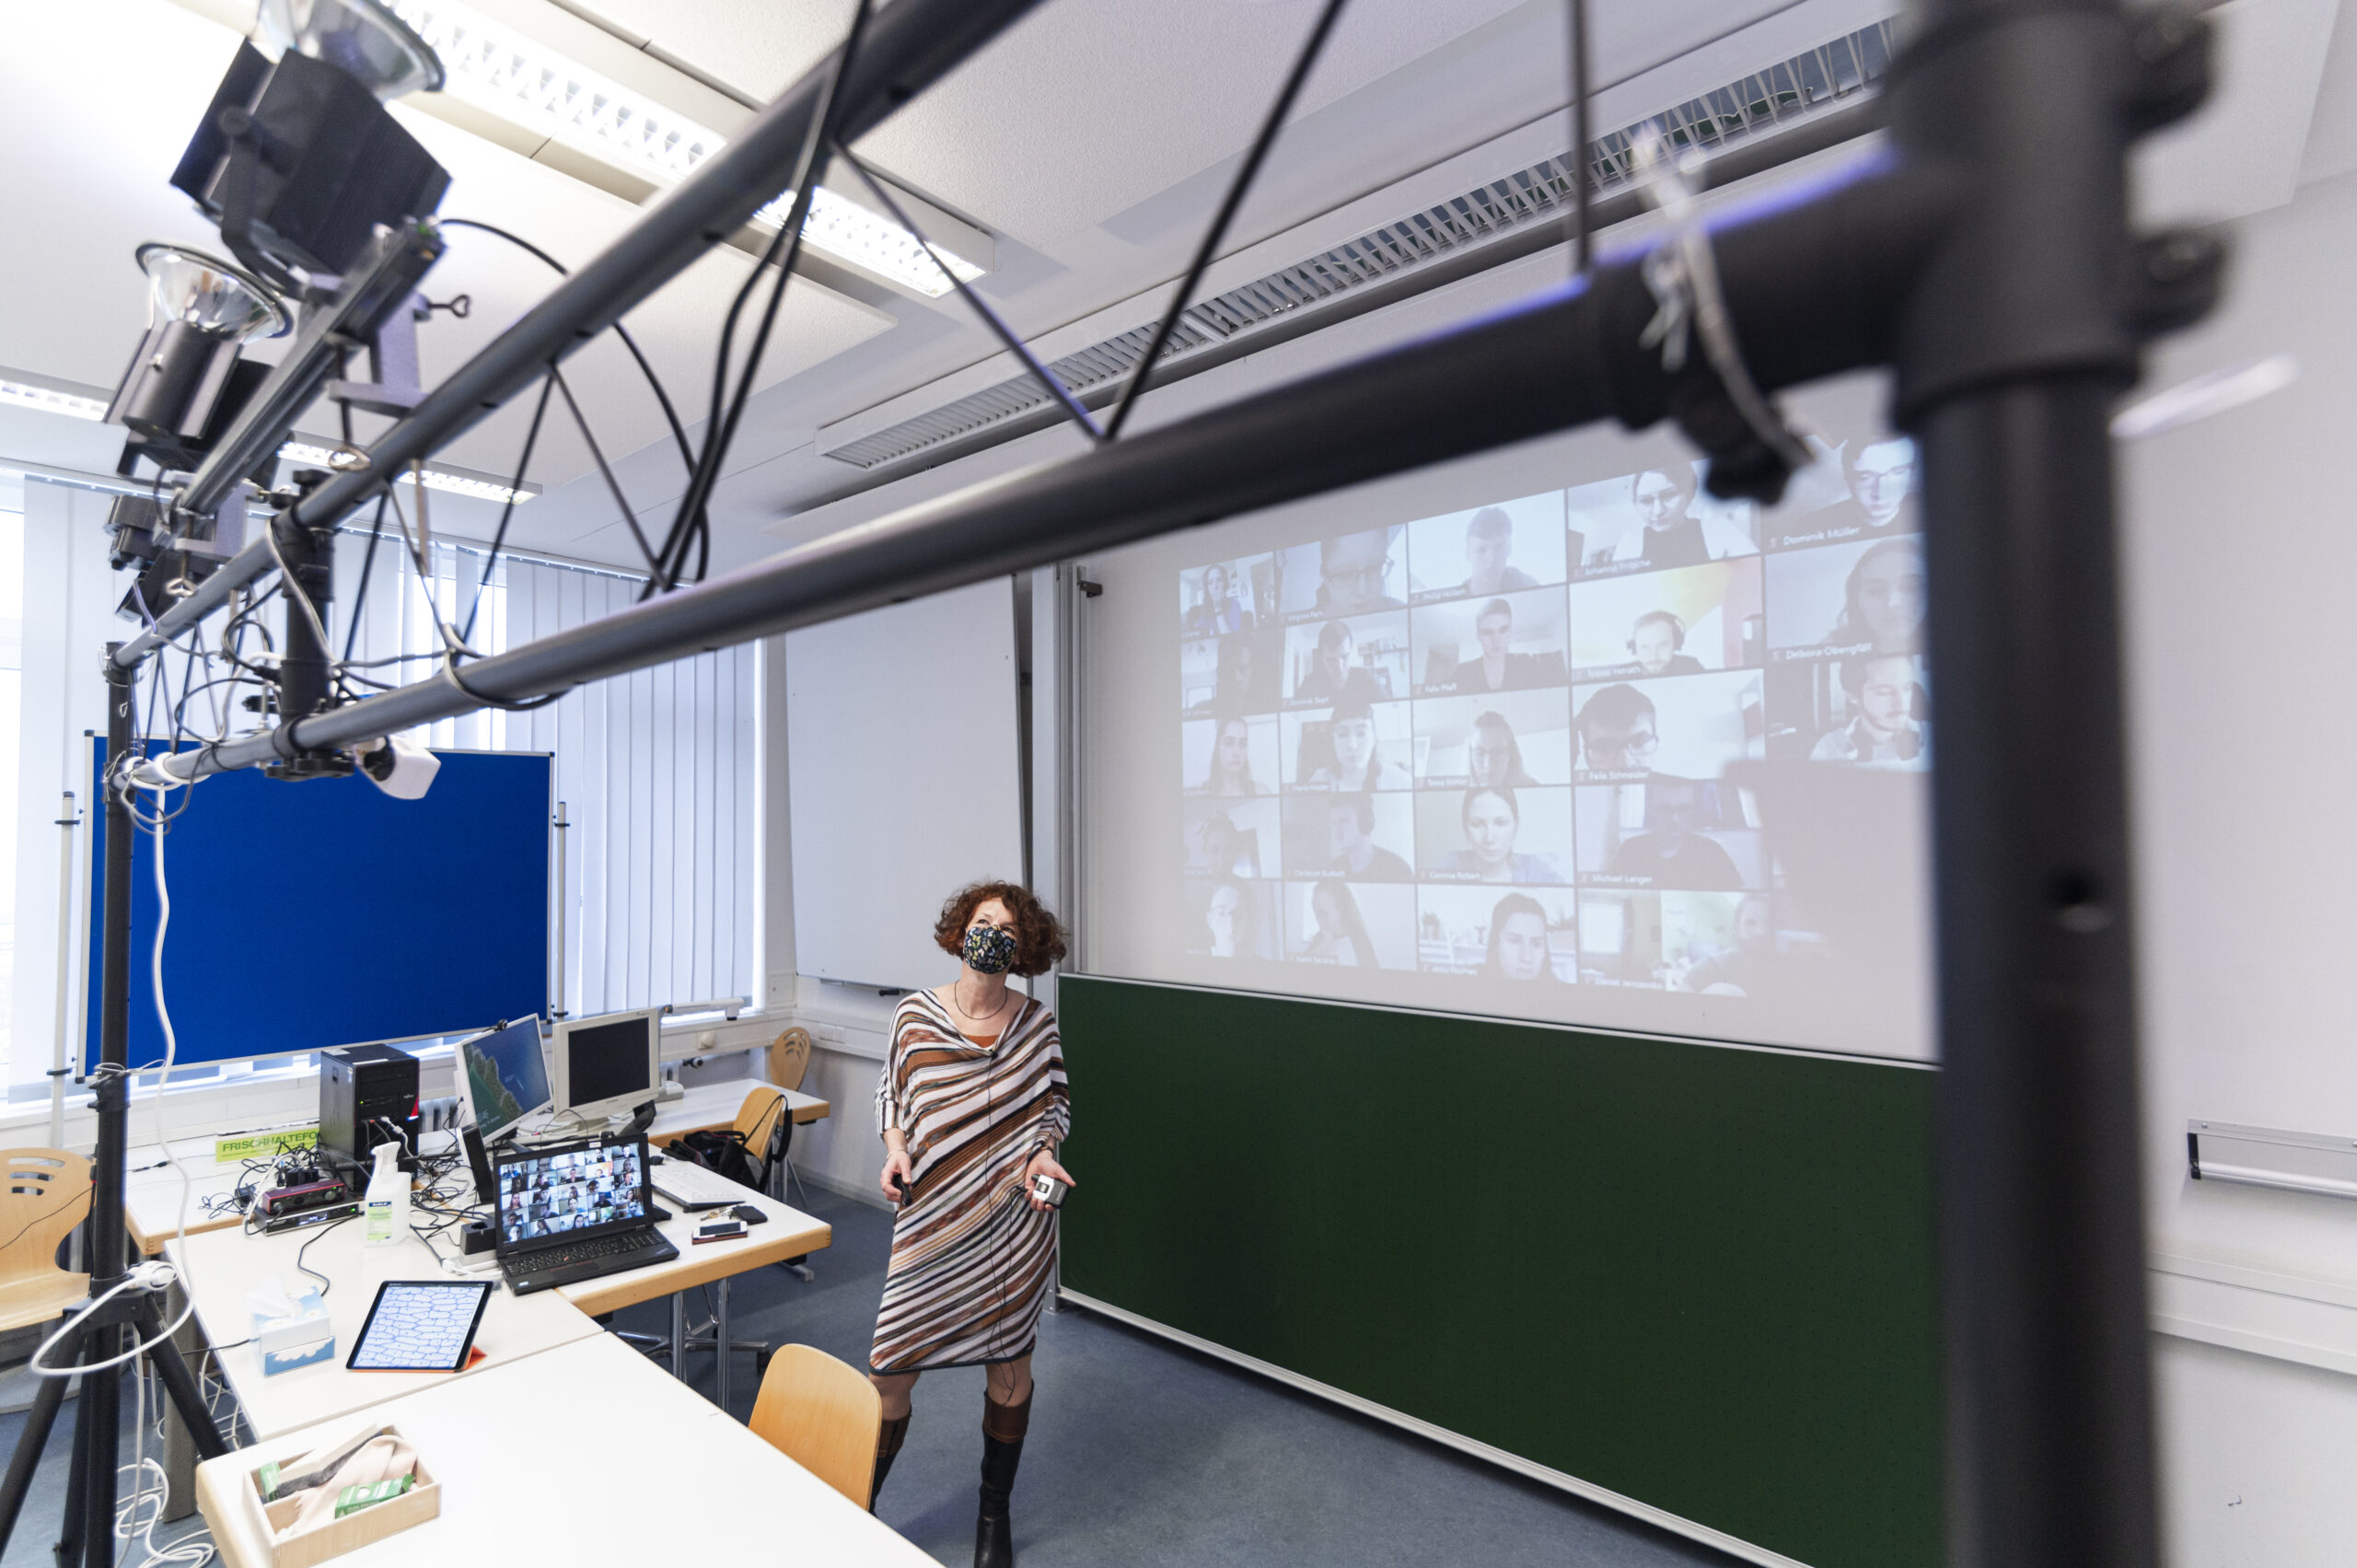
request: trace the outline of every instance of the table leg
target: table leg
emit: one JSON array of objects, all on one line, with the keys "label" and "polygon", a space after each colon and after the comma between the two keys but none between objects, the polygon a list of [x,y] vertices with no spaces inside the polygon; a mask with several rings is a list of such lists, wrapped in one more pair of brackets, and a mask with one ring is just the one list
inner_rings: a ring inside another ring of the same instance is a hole
[{"label": "table leg", "polygon": [[[181,1519],[197,1510],[193,1473],[199,1458],[195,1438],[180,1418],[177,1404],[169,1398],[161,1399],[164,1411],[164,1466],[167,1488],[162,1518],[168,1522]],[[171,1342],[190,1366],[197,1366],[202,1353],[202,1333],[192,1313],[171,1337]],[[186,1309],[186,1297],[177,1282],[168,1288],[165,1304],[165,1318],[168,1322]]]},{"label": "table leg", "polygon": [[730,1325],[730,1279],[724,1275],[715,1283],[716,1300],[714,1343],[717,1365],[717,1401],[724,1413],[729,1412],[731,1387],[730,1374],[731,1353]]},{"label": "table leg", "polygon": [[687,1349],[686,1298],[684,1293],[674,1293],[670,1298],[670,1357],[675,1377],[683,1380],[687,1377]]}]

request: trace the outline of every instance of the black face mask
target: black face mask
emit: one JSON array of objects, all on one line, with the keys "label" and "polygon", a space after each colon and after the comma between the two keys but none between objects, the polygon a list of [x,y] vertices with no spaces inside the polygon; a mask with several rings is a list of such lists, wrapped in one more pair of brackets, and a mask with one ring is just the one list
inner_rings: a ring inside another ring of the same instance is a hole
[{"label": "black face mask", "polygon": [[963,946],[963,958],[968,967],[981,974],[1000,974],[1010,969],[1016,954],[1018,943],[1015,933],[1005,929],[978,924],[966,931]]}]

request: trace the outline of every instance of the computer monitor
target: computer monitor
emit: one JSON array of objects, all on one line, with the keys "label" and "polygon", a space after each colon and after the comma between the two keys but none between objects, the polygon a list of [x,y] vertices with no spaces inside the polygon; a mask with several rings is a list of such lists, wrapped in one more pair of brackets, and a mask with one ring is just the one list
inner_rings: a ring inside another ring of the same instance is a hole
[{"label": "computer monitor", "polygon": [[486,1144],[493,1143],[528,1118],[549,1109],[553,1100],[538,1016],[530,1016],[459,1043],[460,1070],[459,1080],[477,1133]]},{"label": "computer monitor", "polygon": [[656,1098],[661,1086],[659,1023],[660,1008],[566,1020],[556,1025],[551,1053],[552,1096],[556,1109],[581,1119],[631,1109]]}]

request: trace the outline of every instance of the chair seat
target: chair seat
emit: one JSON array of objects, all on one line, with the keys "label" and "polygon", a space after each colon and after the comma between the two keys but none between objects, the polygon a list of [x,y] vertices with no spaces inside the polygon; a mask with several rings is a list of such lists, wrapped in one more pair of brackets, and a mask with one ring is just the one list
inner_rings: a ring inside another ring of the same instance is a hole
[{"label": "chair seat", "polygon": [[86,1298],[89,1293],[87,1274],[56,1272],[26,1280],[0,1283],[0,1330],[12,1330],[53,1319]]}]

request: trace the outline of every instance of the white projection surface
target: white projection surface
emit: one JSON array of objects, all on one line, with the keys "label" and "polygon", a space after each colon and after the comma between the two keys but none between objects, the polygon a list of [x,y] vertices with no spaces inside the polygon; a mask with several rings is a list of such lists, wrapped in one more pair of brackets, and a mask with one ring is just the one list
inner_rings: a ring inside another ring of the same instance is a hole
[{"label": "white projection surface", "polygon": [[946,981],[957,961],[934,945],[932,926],[946,896],[976,879],[1021,880],[1023,868],[1016,659],[1012,579],[1001,578],[792,633],[786,635],[788,770],[795,965],[805,976],[910,989]]},{"label": "white projection surface", "polygon": [[1105,591],[1083,606],[1087,964],[1099,973],[1880,1056],[1930,1058],[1928,865],[1932,679],[1923,651],[1924,574],[1911,445],[1883,428],[1884,383],[1856,377],[1790,400],[1818,456],[1773,509],[1709,496],[1689,447],[1672,431],[1593,430],[1526,445],[1145,543],[1085,563]]}]

